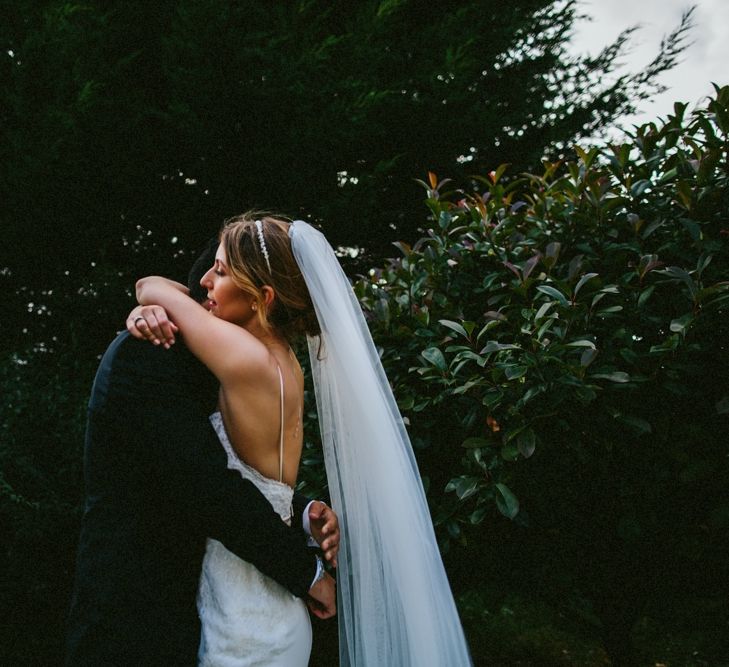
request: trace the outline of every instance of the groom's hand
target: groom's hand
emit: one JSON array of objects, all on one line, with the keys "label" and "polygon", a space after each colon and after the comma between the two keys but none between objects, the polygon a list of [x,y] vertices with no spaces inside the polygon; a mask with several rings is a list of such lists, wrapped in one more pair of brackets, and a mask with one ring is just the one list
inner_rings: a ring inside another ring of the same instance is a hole
[{"label": "groom's hand", "polygon": [[307,600],[307,604],[312,613],[320,619],[327,619],[336,615],[336,595],[335,580],[326,572],[321,580],[316,582],[309,590],[309,597]]},{"label": "groom's hand", "polygon": [[337,567],[337,556],[339,548],[340,536],[338,518],[335,512],[323,502],[319,501],[314,501],[309,504],[308,515],[311,535],[319,545],[328,563],[334,567]]}]

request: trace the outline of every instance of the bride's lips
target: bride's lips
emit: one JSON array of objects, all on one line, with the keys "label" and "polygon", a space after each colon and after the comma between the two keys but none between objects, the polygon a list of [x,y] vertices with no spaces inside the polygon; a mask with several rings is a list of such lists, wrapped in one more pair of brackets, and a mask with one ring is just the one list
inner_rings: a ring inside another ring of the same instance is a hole
[{"label": "bride's lips", "polygon": [[217,305],[215,301],[212,299],[208,298],[204,303],[204,307],[208,310],[210,310]]}]

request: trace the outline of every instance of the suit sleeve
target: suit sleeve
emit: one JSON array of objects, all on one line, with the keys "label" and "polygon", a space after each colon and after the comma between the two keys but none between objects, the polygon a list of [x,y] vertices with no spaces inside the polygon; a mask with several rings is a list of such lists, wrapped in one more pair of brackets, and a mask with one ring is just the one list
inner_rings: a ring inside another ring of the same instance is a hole
[{"label": "suit sleeve", "polygon": [[302,528],[303,516],[304,511],[311,500],[306,496],[298,492],[295,492],[293,498],[292,505],[293,503],[293,509],[292,526],[298,528]]},{"label": "suit sleeve", "polygon": [[154,449],[151,461],[159,467],[157,478],[167,497],[183,509],[183,515],[209,536],[221,542],[231,551],[283,585],[300,598],[305,596],[316,571],[315,556],[307,549],[303,532],[284,523],[255,485],[227,467],[227,458],[208,419],[209,406],[200,400],[199,376],[187,371],[198,362],[185,359],[186,350],[169,351],[129,339],[118,354],[117,363],[123,365],[126,379],[120,391],[130,390],[134,399],[125,403],[134,406],[126,417],[136,424],[136,432]]}]

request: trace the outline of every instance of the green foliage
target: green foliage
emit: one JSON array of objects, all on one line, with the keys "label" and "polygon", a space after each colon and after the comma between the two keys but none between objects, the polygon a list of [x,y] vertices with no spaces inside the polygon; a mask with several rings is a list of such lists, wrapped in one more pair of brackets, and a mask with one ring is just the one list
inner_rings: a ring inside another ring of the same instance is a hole
[{"label": "green foliage", "polygon": [[571,619],[566,623],[564,610],[556,609],[540,601],[526,599],[513,593],[492,590],[487,592],[473,590],[462,595],[458,602],[464,626],[469,637],[472,656],[475,665],[540,665],[552,667],[602,667],[611,663],[600,643],[594,639],[594,629],[589,622]]},{"label": "green foliage", "polygon": [[79,533],[82,485],[82,453],[86,398],[93,378],[93,359],[85,359],[71,352],[50,354],[47,349],[37,348],[17,353],[0,363],[0,392],[3,396],[0,412],[0,567],[4,575],[0,581],[0,610],[5,618],[0,635],[2,661],[6,664],[42,665],[59,663],[64,639],[66,614],[69,605],[75,556]]},{"label": "green foliage", "polygon": [[[655,400],[669,406],[684,399],[692,383],[689,361],[700,353],[722,354],[711,330],[719,325],[729,298],[729,259],[726,218],[729,184],[726,171],[729,88],[722,88],[707,107],[686,118],[684,105],[678,104],[666,123],[641,126],[628,143],[587,150],[577,146],[571,160],[543,163],[541,171],[507,179],[505,164],[484,177],[475,177],[468,189],[451,191],[431,173],[425,188],[433,225],[415,245],[396,244],[403,255],[359,280],[355,288],[369,316],[385,365],[419,453],[422,472],[429,480],[437,520],[456,539],[465,525],[481,523],[493,501],[504,516],[519,519],[519,502],[508,485],[516,463],[533,456],[544,445],[557,457],[558,443],[583,459],[600,460],[615,446],[639,447],[661,427],[653,413]],[[706,400],[722,400],[720,386]]]},{"label": "green foliage", "polygon": [[[596,57],[571,58],[564,49],[577,12],[575,0],[521,0],[505,3],[475,1],[427,3],[413,1],[340,3],[317,0],[277,3],[184,0],[148,3],[43,1],[4,2],[0,30],[0,95],[3,116],[0,169],[4,242],[0,252],[0,268],[8,267],[16,284],[47,290],[69,271],[74,285],[84,284],[92,261],[114,267],[128,284],[144,272],[175,273],[191,261],[184,253],[209,237],[224,218],[250,207],[268,207],[323,221],[333,242],[379,252],[394,238],[415,238],[419,220],[408,185],[411,175],[432,168],[462,175],[507,160],[523,168],[537,164],[544,151],[555,153],[575,136],[590,136],[660,88],[658,76],[674,64],[690,20],[686,17],[649,67],[636,73],[614,71],[631,31],[627,31]],[[135,246],[141,237],[147,241],[145,253]]]},{"label": "green foliage", "polygon": [[[457,599],[475,665],[538,665],[546,667],[594,667],[618,664],[608,656],[594,632],[600,623],[583,600],[573,596],[552,605],[533,595],[515,593],[513,587],[502,588],[500,582],[481,590],[470,590]],[[679,665],[686,667],[724,666],[729,664],[724,628],[729,610],[725,599],[706,599],[687,591],[679,603],[666,612],[664,601],[647,601],[639,617],[630,630],[631,638],[636,647],[635,665]]]},{"label": "green foliage", "polygon": [[[624,144],[575,149],[570,159],[543,162],[540,170],[509,176],[506,164],[458,189],[430,173],[424,186],[431,218],[427,235],[412,244],[396,243],[401,256],[359,278],[355,285],[410,432],[443,547],[459,543],[463,555],[451,555],[454,580],[487,587],[495,580],[559,606],[564,599],[586,599],[604,647],[615,664],[627,664],[644,650],[633,631],[644,605],[683,599],[686,586],[712,600],[724,590],[729,509],[724,488],[728,475],[725,438],[729,383],[726,309],[729,298],[727,139],[729,88],[717,88],[714,100],[689,116],[681,103],[664,123],[642,126]],[[720,656],[721,648],[707,645],[705,656]]]}]

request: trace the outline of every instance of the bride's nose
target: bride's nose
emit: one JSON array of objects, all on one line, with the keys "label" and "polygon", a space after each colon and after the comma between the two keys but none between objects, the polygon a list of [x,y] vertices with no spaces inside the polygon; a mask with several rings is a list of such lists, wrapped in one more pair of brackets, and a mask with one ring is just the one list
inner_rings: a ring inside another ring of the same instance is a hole
[{"label": "bride's nose", "polygon": [[211,278],[212,272],[214,267],[211,267],[202,277],[200,280],[200,286],[207,288],[211,285]]}]

